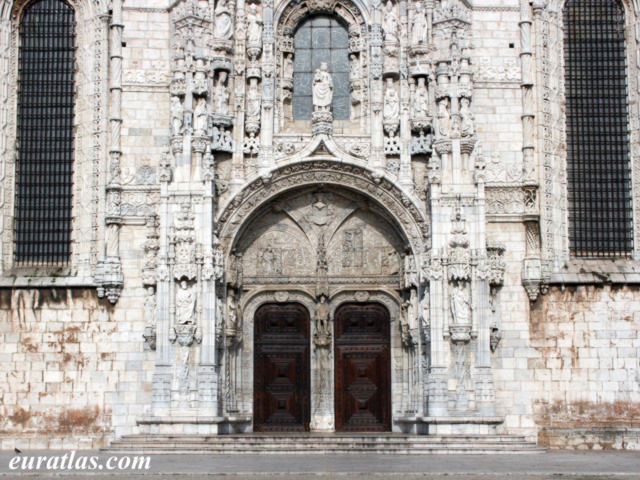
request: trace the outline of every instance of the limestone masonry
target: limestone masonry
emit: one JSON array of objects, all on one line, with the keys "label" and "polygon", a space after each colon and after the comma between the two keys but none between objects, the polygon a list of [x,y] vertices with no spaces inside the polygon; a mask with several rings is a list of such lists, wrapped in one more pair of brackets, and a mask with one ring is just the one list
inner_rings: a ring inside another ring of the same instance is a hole
[{"label": "limestone masonry", "polygon": [[511,434],[555,448],[640,450],[640,4],[623,0],[627,77],[634,248],[628,258],[581,259],[570,254],[563,47],[563,3],[556,0],[261,0],[69,0],[76,18],[76,46],[72,252],[68,265],[21,268],[14,260],[14,234],[19,26],[27,0],[0,2],[0,448],[97,448],[130,433],[224,434],[257,431],[390,431],[417,434]]}]

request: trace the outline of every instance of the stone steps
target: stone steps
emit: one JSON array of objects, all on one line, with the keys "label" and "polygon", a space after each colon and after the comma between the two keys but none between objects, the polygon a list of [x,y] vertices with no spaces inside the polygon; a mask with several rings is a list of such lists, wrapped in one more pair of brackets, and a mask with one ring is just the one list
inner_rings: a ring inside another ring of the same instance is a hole
[{"label": "stone steps", "polygon": [[508,453],[540,453],[546,451],[532,442],[527,442],[524,437],[503,435],[450,435],[418,436],[390,434],[263,434],[223,435],[216,436],[194,435],[141,434],[124,436],[113,442],[105,450],[111,452],[123,452],[141,454],[279,454],[336,454],[359,453],[392,454],[485,454]]}]

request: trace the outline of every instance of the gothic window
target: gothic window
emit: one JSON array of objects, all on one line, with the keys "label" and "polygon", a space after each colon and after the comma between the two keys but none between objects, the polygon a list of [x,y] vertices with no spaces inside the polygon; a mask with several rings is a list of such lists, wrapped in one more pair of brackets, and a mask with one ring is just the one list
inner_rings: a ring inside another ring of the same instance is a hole
[{"label": "gothic window", "polygon": [[632,249],[632,209],[631,205],[628,115],[623,6],[616,0],[568,0],[564,9],[564,37],[569,222],[570,254],[579,257],[614,257],[628,256]]},{"label": "gothic window", "polygon": [[19,44],[19,73],[17,135],[16,186],[14,229],[15,260],[18,265],[62,264],[69,260],[71,244],[73,158],[74,154],[74,132],[75,15],[72,7],[59,0],[39,0],[28,5],[20,24]]},{"label": "gothic window", "polygon": [[347,29],[334,18],[326,16],[315,16],[303,22],[301,26],[295,31],[294,42],[295,53],[294,66],[293,114],[295,120],[310,120],[313,111],[312,102],[312,83],[315,70],[320,67],[321,62],[326,62],[333,81],[333,98],[331,106],[334,120],[348,120],[350,115],[349,92],[349,39]]}]

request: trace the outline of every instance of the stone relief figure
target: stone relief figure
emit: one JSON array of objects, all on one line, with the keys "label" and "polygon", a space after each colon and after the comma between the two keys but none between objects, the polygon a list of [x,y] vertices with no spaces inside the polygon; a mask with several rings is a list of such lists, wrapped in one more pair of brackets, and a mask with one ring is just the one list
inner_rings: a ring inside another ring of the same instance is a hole
[{"label": "stone relief figure", "polygon": [[261,107],[261,101],[257,78],[251,78],[249,88],[247,94],[247,117],[260,117]]},{"label": "stone relief figure", "polygon": [[230,289],[228,293],[227,300],[227,305],[226,328],[227,332],[236,335],[239,331],[239,315],[237,303],[234,290]]},{"label": "stone relief figure", "polygon": [[175,300],[176,306],[176,315],[177,323],[181,325],[189,324],[193,323],[195,311],[196,297],[192,287],[188,285],[187,280],[181,280],[177,291]]},{"label": "stone relief figure", "polygon": [[331,75],[328,71],[328,67],[326,62],[322,62],[319,69],[316,70],[313,81],[312,94],[313,105],[315,110],[329,110],[332,101],[333,93],[333,84]]},{"label": "stone relief figure", "polygon": [[196,101],[194,109],[194,130],[197,132],[202,133],[206,132],[207,127],[208,113],[206,99],[201,98]]},{"label": "stone relief figure", "polygon": [[171,115],[172,135],[181,135],[183,126],[183,109],[182,104],[179,97],[173,95],[171,98],[171,108],[170,106]]},{"label": "stone relief figure", "polygon": [[227,0],[219,0],[215,8],[215,15],[214,38],[221,40],[229,40],[233,35],[233,26],[231,12],[230,8],[227,5]]},{"label": "stone relief figure", "polygon": [[424,7],[422,0],[421,0],[416,3],[416,7],[415,12],[413,18],[411,29],[411,43],[414,45],[420,44],[427,43],[428,39],[428,26],[425,12]]},{"label": "stone relief figure", "polygon": [[451,311],[454,324],[461,325],[467,325],[471,323],[470,304],[468,296],[462,283],[457,283],[455,287],[452,289],[450,301]]},{"label": "stone relief figure", "polygon": [[398,43],[398,16],[396,12],[396,9],[391,0],[387,0],[387,1],[383,10],[383,17],[382,26],[385,42]]},{"label": "stone relief figure", "polygon": [[352,53],[349,57],[350,59],[350,81],[352,82],[356,81],[361,78],[361,71],[359,59],[356,55]]},{"label": "stone relief figure", "polygon": [[415,92],[413,102],[413,116],[416,118],[423,118],[428,116],[429,111],[429,103],[428,92],[425,79],[424,77],[419,77],[417,86]]},{"label": "stone relief figure", "polygon": [[474,132],[474,123],[472,114],[470,110],[470,100],[463,96],[460,100],[460,108],[461,124],[460,128],[461,136],[466,137],[473,136]]},{"label": "stone relief figure", "polygon": [[387,83],[385,92],[384,96],[383,115],[384,121],[396,121],[399,119],[400,105],[399,97],[396,89],[394,86],[392,78],[387,78]]},{"label": "stone relief figure", "polygon": [[253,45],[257,45],[261,44],[262,30],[262,24],[256,4],[253,3],[249,5],[247,16],[247,21],[248,25],[247,30],[247,40],[248,44]]},{"label": "stone relief figure", "polygon": [[283,78],[289,79],[293,78],[294,65],[293,58],[293,54],[289,53],[287,54],[286,54],[284,58],[283,69]]},{"label": "stone relief figure", "polygon": [[320,294],[319,301],[316,306],[315,321],[316,328],[315,331],[315,335],[319,340],[330,336],[329,324],[330,308],[327,299],[326,295]]},{"label": "stone relief figure", "polygon": [[215,108],[215,113],[222,115],[228,115],[229,111],[228,101],[230,92],[228,87],[226,85],[227,76],[227,72],[221,71],[219,74],[218,79],[214,88],[213,96]]},{"label": "stone relief figure", "polygon": [[450,135],[451,127],[451,118],[449,110],[449,103],[448,98],[442,98],[438,103],[438,130],[441,136],[447,137]]}]

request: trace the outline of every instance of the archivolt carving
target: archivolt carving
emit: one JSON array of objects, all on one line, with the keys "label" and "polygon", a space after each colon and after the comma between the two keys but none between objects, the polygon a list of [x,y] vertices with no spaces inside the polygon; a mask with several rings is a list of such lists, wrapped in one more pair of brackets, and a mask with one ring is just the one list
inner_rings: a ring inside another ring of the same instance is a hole
[{"label": "archivolt carving", "polygon": [[[391,292],[379,290],[367,290],[366,302],[377,302],[385,306],[389,310],[391,324],[395,322],[400,318],[400,299]],[[336,310],[341,304],[349,302],[361,302],[364,295],[361,295],[366,291],[349,290],[343,290],[334,294],[330,300],[331,308],[331,318],[333,318]]]},{"label": "archivolt carving", "polygon": [[248,294],[246,299],[242,306],[243,318],[243,327],[245,330],[245,338],[249,333],[246,328],[251,329],[251,337],[253,329],[253,320],[257,309],[262,305],[268,303],[300,303],[308,310],[311,318],[313,318],[315,311],[315,301],[312,295],[308,292],[300,290],[286,289],[286,298],[282,295],[285,291],[273,290],[260,290]]},{"label": "archivolt carving", "polygon": [[349,26],[360,25],[364,25],[366,20],[362,13],[367,11],[363,6],[359,6],[350,0],[312,0],[304,2],[291,1],[285,4],[278,16],[277,27],[277,33],[281,35],[291,35],[301,20],[311,15],[320,13],[335,14],[342,18]]},{"label": "archivolt carving", "polygon": [[307,185],[325,184],[341,186],[357,191],[377,201],[391,216],[398,225],[413,251],[418,253],[423,251],[424,240],[423,235],[425,220],[417,207],[403,191],[383,176],[362,167],[346,163],[339,163],[328,159],[302,162],[274,169],[267,177],[261,177],[251,182],[232,199],[222,211],[218,219],[218,226],[221,240],[225,245],[228,252],[242,225],[256,209],[282,192]]}]

